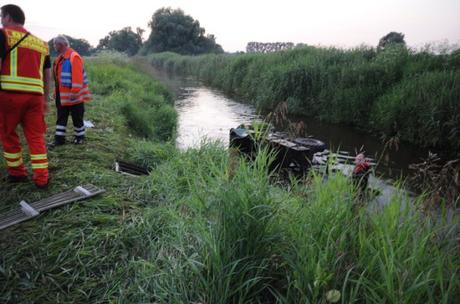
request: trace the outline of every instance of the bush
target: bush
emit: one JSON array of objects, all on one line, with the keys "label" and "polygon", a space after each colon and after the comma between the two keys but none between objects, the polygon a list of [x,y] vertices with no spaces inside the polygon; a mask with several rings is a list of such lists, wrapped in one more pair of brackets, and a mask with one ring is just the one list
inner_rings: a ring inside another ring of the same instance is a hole
[{"label": "bush", "polygon": [[460,94],[460,71],[439,71],[420,74],[404,80],[390,91],[378,99],[372,113],[372,118],[375,124],[375,129],[381,130],[386,134],[396,135],[422,146],[436,146],[455,151],[460,150],[460,108],[458,104],[458,98]]}]

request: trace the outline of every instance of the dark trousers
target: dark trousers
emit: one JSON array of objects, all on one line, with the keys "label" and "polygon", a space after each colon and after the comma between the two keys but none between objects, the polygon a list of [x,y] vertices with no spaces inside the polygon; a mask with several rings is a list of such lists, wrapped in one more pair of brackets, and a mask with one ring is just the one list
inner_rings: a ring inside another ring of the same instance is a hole
[{"label": "dark trousers", "polygon": [[61,106],[60,101],[56,99],[57,115],[55,141],[58,143],[65,143],[65,138],[66,128],[68,120],[69,114],[71,115],[74,127],[74,134],[76,139],[83,139],[85,135],[84,118],[84,103],[76,105],[70,106]]}]

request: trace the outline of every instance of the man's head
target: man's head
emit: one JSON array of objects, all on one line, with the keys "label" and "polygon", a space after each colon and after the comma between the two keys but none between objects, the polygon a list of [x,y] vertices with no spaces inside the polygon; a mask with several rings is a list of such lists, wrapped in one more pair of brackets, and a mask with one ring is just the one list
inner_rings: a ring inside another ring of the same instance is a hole
[{"label": "man's head", "polygon": [[365,155],[362,153],[358,154],[355,158],[355,161],[354,161],[356,165],[360,165],[365,163],[366,161]]},{"label": "man's head", "polygon": [[4,27],[8,26],[19,25],[24,25],[25,21],[25,15],[23,11],[19,6],[11,4],[9,4],[1,7],[1,22]]},{"label": "man's head", "polygon": [[65,53],[65,52],[70,46],[69,40],[63,35],[56,36],[53,40],[54,47],[57,52],[61,54]]}]

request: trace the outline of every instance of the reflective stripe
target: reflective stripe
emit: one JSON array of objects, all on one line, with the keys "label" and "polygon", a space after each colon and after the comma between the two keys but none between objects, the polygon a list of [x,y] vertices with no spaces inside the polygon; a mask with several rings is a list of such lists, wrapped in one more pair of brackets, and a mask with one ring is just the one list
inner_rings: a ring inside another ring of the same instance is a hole
[{"label": "reflective stripe", "polygon": [[10,52],[10,75],[14,77],[18,76],[17,75],[17,48],[14,49],[14,50]]},{"label": "reflective stripe", "polygon": [[[92,96],[90,93],[88,86],[88,77],[86,72],[83,67],[83,77],[82,82],[75,82],[72,72],[72,59],[79,56],[75,51],[71,50],[70,52],[66,53],[66,57],[62,60],[61,68],[59,74],[60,96],[62,106],[71,106],[75,105],[92,100]],[[59,73],[57,69],[54,73]],[[83,65],[83,59],[82,62]]]},{"label": "reflective stripe", "polygon": [[18,167],[22,165],[23,163],[22,157],[21,159],[20,159],[16,161],[5,161],[7,162],[7,166],[10,167]]},{"label": "reflective stripe", "polygon": [[[10,75],[2,75],[0,78],[2,85],[2,89],[7,90],[21,91],[39,93],[43,94],[44,92],[43,86],[44,86],[42,79],[38,79],[26,77],[18,77],[18,73],[17,69],[18,65],[18,49],[16,48],[10,52]],[[43,53],[40,59],[44,60]]]},{"label": "reflective stripe", "polygon": [[[44,78],[43,74],[44,70],[44,65],[46,57],[42,55],[40,59],[40,66],[39,70],[40,80],[41,80],[45,79]],[[44,86],[44,82],[42,80],[43,86]]]},{"label": "reflective stripe", "polygon": [[46,160],[47,158],[47,154],[38,154],[34,155],[31,155],[31,159],[32,161],[35,160]]},{"label": "reflective stripe", "polygon": [[80,136],[85,135],[85,131],[81,131],[83,132],[75,132],[75,136]]},{"label": "reflective stripe", "polygon": [[74,128],[75,131],[81,131],[85,130],[85,127],[83,126],[79,128]]},{"label": "reflective stripe", "polygon": [[64,130],[65,131],[66,130],[66,126],[58,125],[56,125],[56,129],[60,130]]},{"label": "reflective stripe", "polygon": [[44,89],[42,87],[38,87],[30,85],[24,85],[14,84],[10,83],[2,82],[2,89],[7,90],[13,90],[29,92],[44,93]]},{"label": "reflective stripe", "polygon": [[16,77],[8,75],[2,75],[0,78],[2,82],[6,81],[11,82],[13,82],[25,84],[33,84],[37,85],[42,86],[44,85],[42,80],[28,77],[20,77],[16,76]]},{"label": "reflective stripe", "polygon": [[84,94],[89,93],[89,88],[87,87],[85,87],[79,91],[75,93],[69,92],[64,92],[66,93],[62,92],[60,93],[60,97],[67,97],[72,95],[72,94],[76,95],[80,95]]},{"label": "reflective stripe", "polygon": [[32,169],[47,169],[48,167],[48,162],[44,163],[33,163],[32,165]]},{"label": "reflective stripe", "polygon": [[[48,53],[48,46],[45,42],[34,36],[30,35],[16,48],[10,52],[7,64],[9,65],[9,72],[7,75],[5,69],[0,76],[0,80],[2,84],[2,89],[8,91],[15,91],[31,93],[37,93],[41,95],[44,93],[43,72],[45,57]],[[25,33],[16,30],[5,28],[7,44],[10,47],[24,37]],[[30,77],[30,75],[34,75],[37,74],[37,76]]]},{"label": "reflective stripe", "polygon": [[61,136],[65,136],[65,132],[57,131],[56,130],[55,135]]},{"label": "reflective stripe", "polygon": [[15,153],[11,153],[5,152],[3,153],[5,158],[15,159],[18,158],[22,157],[22,152]]}]

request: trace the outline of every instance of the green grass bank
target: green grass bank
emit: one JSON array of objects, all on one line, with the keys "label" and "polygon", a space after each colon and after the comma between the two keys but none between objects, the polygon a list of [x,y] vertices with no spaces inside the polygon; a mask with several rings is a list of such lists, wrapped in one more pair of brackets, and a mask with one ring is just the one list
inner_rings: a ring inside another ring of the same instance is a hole
[{"label": "green grass bank", "polygon": [[[305,181],[295,183],[288,189],[277,184],[267,168],[268,153],[261,153],[252,164],[230,158],[224,148],[212,143],[205,143],[199,148],[179,152],[173,144],[176,116],[169,93],[155,81],[137,71],[125,60],[101,58],[87,62],[90,85],[97,98],[87,107],[87,116],[96,126],[88,132],[88,142],[81,146],[68,145],[49,151],[52,183],[46,192],[35,191],[31,183],[13,185],[0,182],[1,210],[7,210],[23,199],[30,201],[88,182],[107,189],[105,195],[51,211],[33,220],[0,232],[0,302],[11,303],[333,303],[456,303],[460,295],[458,242],[455,224],[429,218],[416,211],[400,211],[407,198],[396,195],[387,207],[377,212],[359,207],[353,187],[347,179],[338,175],[325,182],[318,176],[311,176]],[[112,162],[118,157],[138,162],[153,169],[150,176],[136,178],[119,175],[112,170]],[[47,121],[52,122],[54,115],[52,110]],[[5,175],[3,162],[0,173]]]},{"label": "green grass bank", "polygon": [[434,147],[457,154],[460,148],[460,50],[449,54],[436,55],[426,52],[415,52],[399,47],[388,48],[379,52],[371,48],[360,48],[349,50],[330,48],[306,47],[304,48],[267,54],[181,56],[173,53],[165,53],[153,55],[149,58],[155,67],[172,72],[193,75],[228,94],[235,95],[255,105],[262,111],[272,110],[279,102],[288,101],[290,113],[319,119],[327,122],[348,124],[377,134],[386,138],[395,138],[424,147]]}]

